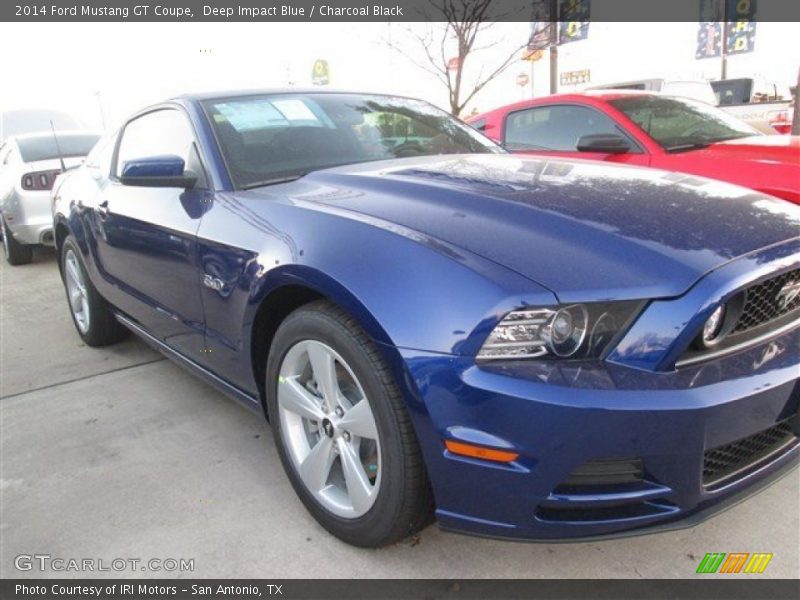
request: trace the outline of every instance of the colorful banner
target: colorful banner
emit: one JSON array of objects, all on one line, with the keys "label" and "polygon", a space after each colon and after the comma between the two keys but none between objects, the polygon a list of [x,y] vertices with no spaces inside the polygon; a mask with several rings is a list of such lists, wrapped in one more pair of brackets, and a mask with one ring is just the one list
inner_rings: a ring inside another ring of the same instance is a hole
[{"label": "colorful banner", "polygon": [[561,44],[587,39],[589,30],[590,4],[591,0],[559,0],[558,13],[556,19],[550,18],[550,7],[549,0],[534,0],[532,4],[532,13],[531,34],[528,45],[528,51],[543,50],[556,43]]},{"label": "colorful banner", "polygon": [[590,11],[590,0],[560,0],[559,22],[559,44],[583,40],[588,38]]},{"label": "colorful banner", "polygon": [[698,29],[696,53],[696,59],[701,59],[719,57],[721,53],[722,39],[722,33],[721,22],[704,22],[698,23]]},{"label": "colorful banner", "polygon": [[700,0],[700,20],[698,27],[696,54],[696,59],[712,58],[721,56],[723,34],[722,23],[725,22],[727,38],[725,53],[730,55],[748,53],[754,50],[756,31],[756,0]]},{"label": "colorful banner", "polygon": [[552,23],[555,19],[550,18],[550,7],[549,0],[533,0],[531,4],[531,34],[529,40],[527,49],[531,52],[537,50],[543,50],[549,47],[554,42],[555,30]]},{"label": "colorful banner", "polygon": [[756,31],[756,22],[752,21],[739,20],[739,21],[727,23],[728,32],[727,33],[727,46],[726,51],[728,55],[748,53],[754,50]]},{"label": "colorful banner", "polygon": [[551,23],[544,21],[535,21],[531,23],[531,35],[529,40],[527,49],[530,51],[539,50],[543,50],[547,48],[551,45]]}]

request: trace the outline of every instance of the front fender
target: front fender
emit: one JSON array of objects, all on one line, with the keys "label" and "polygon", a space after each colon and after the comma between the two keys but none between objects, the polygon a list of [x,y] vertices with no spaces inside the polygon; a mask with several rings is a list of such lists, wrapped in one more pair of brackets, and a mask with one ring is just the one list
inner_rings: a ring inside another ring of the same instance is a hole
[{"label": "front fender", "polygon": [[250,356],[250,339],[257,312],[270,295],[288,284],[308,288],[333,301],[353,316],[376,342],[389,346],[417,349],[443,354],[474,355],[494,324],[508,311],[526,305],[553,305],[557,300],[550,291],[508,269],[456,247],[402,227],[321,205],[246,193],[217,194],[198,231],[198,257],[203,278],[208,276],[210,285],[202,290],[207,322],[207,335],[229,358],[214,352],[211,360],[224,362],[226,371],[234,367],[242,384],[254,374],[241,372],[242,356]]},{"label": "front fender", "polygon": [[[476,353],[491,327],[508,311],[526,305],[552,305],[557,301],[552,292],[509,269],[454,246],[409,229],[369,217],[311,203],[276,203],[244,196],[224,199],[214,205],[214,211],[229,201],[236,203],[236,211],[222,210],[214,217],[207,213],[201,226],[201,236],[207,226],[226,227],[224,221],[236,215],[249,216],[231,226],[239,241],[252,239],[251,250],[234,251],[238,256],[219,257],[218,264],[229,266],[240,273],[220,274],[222,281],[246,285],[247,297],[240,324],[245,329],[268,294],[285,285],[302,285],[318,291],[351,313],[377,342],[396,346],[449,354],[468,355]],[[258,209],[261,214],[257,220],[250,215]],[[251,276],[239,279],[249,272]]]}]

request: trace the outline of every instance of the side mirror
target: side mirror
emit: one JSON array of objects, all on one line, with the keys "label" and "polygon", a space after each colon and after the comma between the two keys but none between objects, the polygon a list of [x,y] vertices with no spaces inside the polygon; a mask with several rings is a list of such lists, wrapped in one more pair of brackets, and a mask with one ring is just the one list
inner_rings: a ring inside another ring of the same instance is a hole
[{"label": "side mirror", "polygon": [[190,172],[185,170],[185,162],[181,157],[170,155],[148,157],[127,161],[123,165],[119,181],[124,185],[130,186],[179,188],[190,189],[197,183],[197,176]]},{"label": "side mirror", "polygon": [[579,137],[577,144],[577,150],[581,152],[590,152],[616,154],[628,152],[631,148],[630,144],[626,138],[616,134],[590,134]]}]

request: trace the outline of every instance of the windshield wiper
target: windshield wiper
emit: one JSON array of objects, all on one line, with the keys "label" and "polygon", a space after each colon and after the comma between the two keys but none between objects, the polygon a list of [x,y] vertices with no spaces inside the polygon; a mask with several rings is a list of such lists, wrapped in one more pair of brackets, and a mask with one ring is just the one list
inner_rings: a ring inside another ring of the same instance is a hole
[{"label": "windshield wiper", "polygon": [[262,187],[275,184],[284,183],[295,181],[307,174],[305,172],[300,174],[291,176],[269,179],[256,182],[241,186],[241,190],[247,190],[255,188]]},{"label": "windshield wiper", "polygon": [[707,147],[713,143],[712,141],[705,141],[701,142],[691,142],[683,144],[679,144],[671,146],[666,147],[666,151],[670,153],[687,151],[692,150],[701,149]]},{"label": "windshield wiper", "polygon": [[737,134],[733,135],[725,136],[714,138],[710,138],[702,140],[689,141],[685,143],[672,145],[665,148],[668,152],[679,152],[704,148],[716,143],[740,139],[749,136],[746,134]]}]

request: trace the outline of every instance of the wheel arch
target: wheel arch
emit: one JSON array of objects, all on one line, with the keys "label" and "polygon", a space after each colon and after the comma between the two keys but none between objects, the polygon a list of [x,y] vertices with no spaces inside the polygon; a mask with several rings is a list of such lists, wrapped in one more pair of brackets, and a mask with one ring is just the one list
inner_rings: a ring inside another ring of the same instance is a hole
[{"label": "wheel arch", "polygon": [[248,327],[249,356],[254,379],[266,414],[266,399],[265,380],[267,359],[275,334],[283,321],[294,311],[311,302],[324,300],[333,304],[351,316],[377,345],[394,372],[398,363],[396,357],[387,355],[393,347],[391,339],[368,308],[346,287],[329,276],[313,268],[300,265],[293,265],[273,270],[254,286],[255,297],[246,316]]},{"label": "wheel arch", "polygon": [[61,253],[65,239],[72,233],[71,230],[66,221],[63,217],[57,217],[54,224],[54,243],[57,256],[58,257],[57,262],[59,271],[63,278],[63,269],[61,261]]}]

